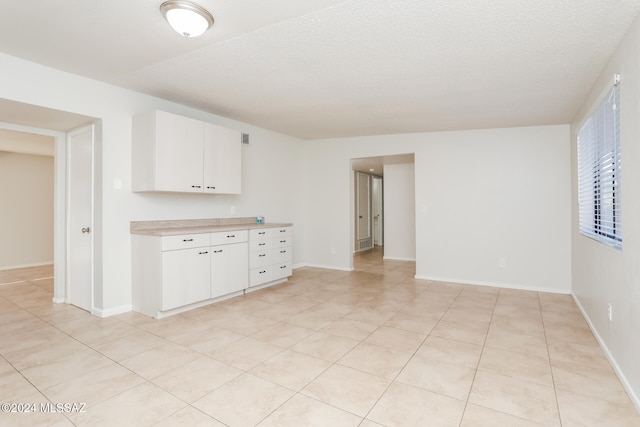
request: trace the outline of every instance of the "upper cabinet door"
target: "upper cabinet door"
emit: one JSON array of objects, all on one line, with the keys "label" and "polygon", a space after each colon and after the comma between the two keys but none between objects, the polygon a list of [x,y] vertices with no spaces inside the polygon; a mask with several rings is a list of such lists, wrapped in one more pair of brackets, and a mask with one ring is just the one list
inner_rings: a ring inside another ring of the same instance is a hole
[{"label": "upper cabinet door", "polygon": [[153,110],[133,117],[132,150],[132,190],[138,192],[179,192],[204,193],[241,194],[241,171],[242,163],[241,132],[158,110]]},{"label": "upper cabinet door", "polygon": [[241,132],[221,127],[214,124],[204,123],[204,192],[227,194],[241,194],[241,177],[242,161]]},{"label": "upper cabinet door", "polygon": [[203,137],[204,127],[202,122],[192,119],[164,112],[158,110],[156,121],[156,189],[160,191],[203,192]]}]

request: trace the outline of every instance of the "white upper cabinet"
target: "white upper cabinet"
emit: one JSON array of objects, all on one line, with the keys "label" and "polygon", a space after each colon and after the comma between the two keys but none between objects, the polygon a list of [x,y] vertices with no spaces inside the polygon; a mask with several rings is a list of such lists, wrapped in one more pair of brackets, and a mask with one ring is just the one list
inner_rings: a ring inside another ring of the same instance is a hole
[{"label": "white upper cabinet", "polygon": [[212,124],[204,123],[204,192],[212,193],[233,194],[241,194],[241,136],[240,132],[218,126]]},{"label": "white upper cabinet", "polygon": [[132,191],[184,192],[238,194],[241,190],[241,132],[162,111],[155,110],[133,117],[132,164]]}]

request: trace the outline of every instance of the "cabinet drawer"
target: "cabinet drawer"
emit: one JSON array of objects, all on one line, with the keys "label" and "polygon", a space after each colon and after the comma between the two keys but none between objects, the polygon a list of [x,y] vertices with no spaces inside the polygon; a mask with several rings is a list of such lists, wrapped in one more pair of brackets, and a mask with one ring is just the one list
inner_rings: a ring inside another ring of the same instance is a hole
[{"label": "cabinet drawer", "polygon": [[278,248],[269,250],[267,258],[269,259],[270,263],[275,263],[288,262],[292,259],[292,255],[291,248],[285,247],[281,247],[283,248]]},{"label": "cabinet drawer", "polygon": [[271,247],[274,248],[287,247],[291,247],[292,245],[292,238],[289,236],[278,236],[275,238],[271,239]]},{"label": "cabinet drawer", "polygon": [[273,255],[271,251],[258,251],[256,252],[251,252],[249,255],[249,264],[250,268],[256,268],[265,266],[270,264],[274,262]]},{"label": "cabinet drawer", "polygon": [[252,229],[248,231],[250,231],[250,236],[251,240],[262,239],[267,239],[271,237],[272,236],[271,231],[272,233],[272,229],[266,228],[260,228],[256,229]]},{"label": "cabinet drawer", "polygon": [[271,237],[275,239],[277,238],[284,237],[290,237],[292,233],[292,228],[290,227],[283,227],[279,228],[273,228],[269,231],[271,231]]},{"label": "cabinet drawer", "polygon": [[277,264],[271,266],[272,272],[271,276],[271,280],[276,280],[288,277],[292,275],[292,266],[290,260],[289,262],[285,262]]},{"label": "cabinet drawer", "polygon": [[210,244],[209,234],[205,233],[201,234],[193,234],[185,235],[165,236],[162,237],[162,251],[181,249],[194,248],[198,247],[209,246]]},{"label": "cabinet drawer", "polygon": [[248,230],[234,230],[236,231],[219,232],[211,233],[211,245],[213,246],[233,243],[244,242],[248,241]]},{"label": "cabinet drawer", "polygon": [[273,244],[272,239],[267,239],[265,240],[251,240],[249,246],[249,250],[252,251],[264,251],[273,247]]},{"label": "cabinet drawer", "polygon": [[271,281],[272,279],[272,266],[267,266],[265,267],[251,269],[249,273],[249,286],[254,286]]}]

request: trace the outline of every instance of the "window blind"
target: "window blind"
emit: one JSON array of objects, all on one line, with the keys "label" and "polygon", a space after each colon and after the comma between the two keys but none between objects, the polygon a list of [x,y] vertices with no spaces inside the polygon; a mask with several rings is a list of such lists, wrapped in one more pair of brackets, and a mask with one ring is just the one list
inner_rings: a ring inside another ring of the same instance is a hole
[{"label": "window blind", "polygon": [[622,244],[621,191],[621,174],[620,129],[620,88],[618,75],[616,77],[613,88],[596,107],[594,111],[585,122],[578,133],[578,181],[579,221],[580,233],[615,247],[620,248]]}]

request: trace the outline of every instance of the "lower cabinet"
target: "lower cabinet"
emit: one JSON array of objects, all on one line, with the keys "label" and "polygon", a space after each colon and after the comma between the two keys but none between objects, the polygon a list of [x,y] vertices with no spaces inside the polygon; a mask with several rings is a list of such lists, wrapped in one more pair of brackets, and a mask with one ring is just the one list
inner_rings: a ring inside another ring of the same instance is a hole
[{"label": "lower cabinet", "polygon": [[291,276],[291,227],[279,228],[262,228],[258,230],[245,230],[191,234],[172,236],[132,235],[132,300],[133,310],[153,317],[160,318],[202,305],[214,299],[239,293],[251,286],[258,286]]},{"label": "lower cabinet", "polygon": [[164,311],[190,304],[211,298],[210,268],[211,264],[209,247],[173,250],[162,252],[162,286],[160,310]]},{"label": "lower cabinet", "polygon": [[239,243],[215,246],[211,246],[211,278],[210,289],[211,299],[246,289],[248,285],[248,245],[245,241],[244,243]]},{"label": "lower cabinet", "polygon": [[282,227],[280,228],[256,229],[250,230],[249,239],[249,245],[250,249],[249,258],[249,287],[257,286],[274,281],[283,279],[292,275],[292,252],[291,227]]}]

